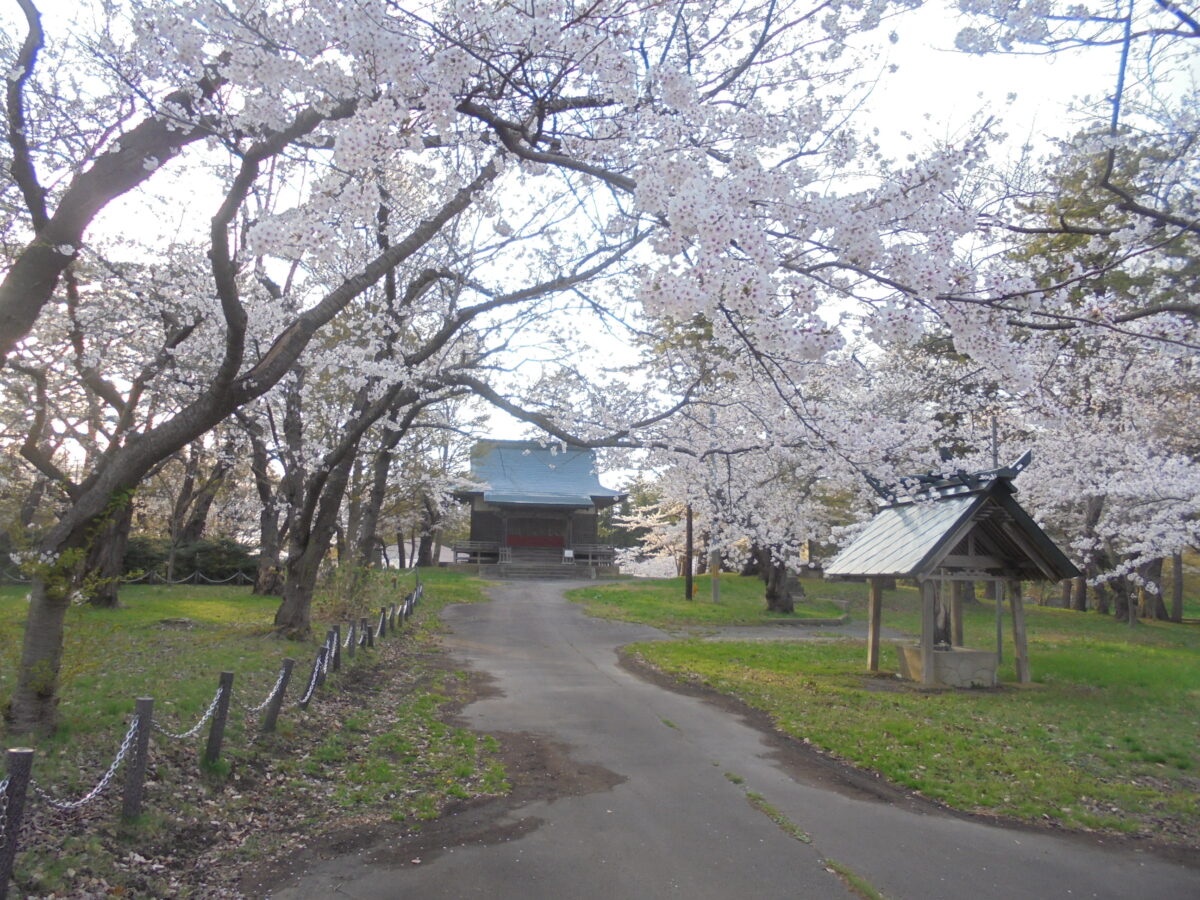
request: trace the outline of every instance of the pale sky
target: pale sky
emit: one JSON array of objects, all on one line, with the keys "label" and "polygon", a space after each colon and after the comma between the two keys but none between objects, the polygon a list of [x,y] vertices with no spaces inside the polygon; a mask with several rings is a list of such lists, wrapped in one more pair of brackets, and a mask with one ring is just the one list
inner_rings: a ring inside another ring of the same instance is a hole
[{"label": "pale sky", "polygon": [[[1052,56],[1006,55],[971,56],[954,50],[954,37],[962,23],[946,5],[935,2],[922,9],[897,16],[871,36],[883,46],[877,66],[883,77],[855,121],[873,122],[880,130],[879,139],[887,153],[901,160],[909,153],[920,154],[933,143],[962,140],[984,116],[999,116],[1009,137],[1005,150],[1013,155],[1027,142],[1044,152],[1046,135],[1065,136],[1078,129],[1084,118],[1066,113],[1073,96],[1105,97],[1111,90],[1118,52],[1115,48]],[[78,11],[80,4],[67,0],[40,0],[44,27],[52,35],[59,17]],[[526,427],[503,413],[493,415],[493,431],[497,437],[517,437]],[[189,224],[206,223],[211,213],[210,197],[197,196],[204,209],[199,216],[194,208],[183,217]],[[100,228],[130,214],[124,202],[107,211],[96,223]],[[20,19],[15,5],[4,4],[0,21]],[[886,39],[893,28],[899,39],[893,44]],[[155,216],[165,224],[162,214],[181,215],[178,209]],[[899,67],[895,73],[883,71],[892,63]],[[864,77],[874,77],[876,72],[864,72]]]}]

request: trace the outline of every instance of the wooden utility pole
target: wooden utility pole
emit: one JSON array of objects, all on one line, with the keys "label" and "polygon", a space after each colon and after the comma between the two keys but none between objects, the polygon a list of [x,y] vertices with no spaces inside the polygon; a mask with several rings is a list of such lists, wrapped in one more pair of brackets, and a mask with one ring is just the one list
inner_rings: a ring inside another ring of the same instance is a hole
[{"label": "wooden utility pole", "polygon": [[686,536],[685,569],[685,598],[689,601],[693,600],[693,564],[694,546],[693,523],[693,510],[690,502],[686,507]]},{"label": "wooden utility pole", "polygon": [[715,549],[710,551],[709,562],[709,569],[711,577],[711,597],[713,604],[720,604],[720,572],[722,561],[720,551]]},{"label": "wooden utility pole", "polygon": [[1171,621],[1181,624],[1183,616],[1183,573],[1184,568],[1182,552],[1177,552],[1172,555],[1172,570],[1173,574],[1172,595],[1172,604],[1170,614]]}]

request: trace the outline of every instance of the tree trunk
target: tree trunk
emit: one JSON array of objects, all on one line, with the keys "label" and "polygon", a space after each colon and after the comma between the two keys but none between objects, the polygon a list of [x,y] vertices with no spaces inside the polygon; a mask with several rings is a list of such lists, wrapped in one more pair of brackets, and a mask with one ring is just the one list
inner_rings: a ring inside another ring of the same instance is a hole
[{"label": "tree trunk", "polygon": [[264,506],[260,513],[260,551],[252,594],[263,596],[278,596],[282,590],[283,580],[280,564],[282,537],[279,527],[279,512],[273,503],[270,507]]},{"label": "tree trunk", "polygon": [[789,614],[794,613],[794,601],[789,589],[787,571],[786,566],[782,563],[774,563],[770,567],[766,585],[766,601],[768,611]]},{"label": "tree trunk", "polygon": [[1094,589],[1096,610],[1099,614],[1107,616],[1111,613],[1110,602],[1110,592],[1105,584],[1101,583],[1095,585]]},{"label": "tree trunk", "polygon": [[1087,610],[1087,581],[1085,576],[1080,576],[1072,579],[1072,591],[1070,608],[1075,611],[1084,612]]},{"label": "tree trunk", "polygon": [[432,552],[434,541],[433,535],[428,533],[422,533],[418,544],[416,564],[419,567],[431,567],[434,565]]},{"label": "tree trunk", "polygon": [[361,525],[363,514],[363,464],[361,459],[356,453],[352,469],[346,505],[346,523],[344,529],[339,527],[337,532],[338,566],[357,564],[362,552],[359,546],[362,540]]},{"label": "tree trunk", "polygon": [[252,593],[261,596],[277,596],[281,594],[283,582],[280,563],[283,536],[280,529],[280,511],[274,482],[271,474],[270,455],[263,437],[263,427],[248,415],[239,414],[238,419],[249,438],[251,446],[251,468],[260,502],[259,526],[260,530],[258,563]]},{"label": "tree trunk", "polygon": [[321,560],[325,553],[319,551],[315,543],[310,543],[307,547],[289,559],[286,568],[286,577],[282,589],[282,600],[274,619],[275,630],[284,637],[297,640],[304,640],[311,636],[311,607]]},{"label": "tree trunk", "polygon": [[88,550],[82,573],[82,584],[88,604],[103,608],[117,608],[119,604],[119,590],[124,570],[124,558],[129,539],[133,513],[133,502],[128,500],[118,509],[114,510],[95,538]]},{"label": "tree trunk", "polygon": [[775,562],[770,549],[754,548],[759,558],[759,573],[766,585],[765,594],[767,611],[789,614],[794,613],[794,600],[791,594],[786,566],[783,562]]},{"label": "tree trunk", "polygon": [[295,517],[289,541],[289,553],[282,601],[274,619],[275,630],[285,637],[303,640],[311,636],[311,606],[321,562],[329,549],[337,523],[337,518],[348,483],[353,457],[352,453],[332,467],[323,479],[320,470],[310,479],[305,491],[306,499],[304,509]]},{"label": "tree trunk", "polygon": [[349,564],[348,555],[348,550],[346,532],[339,524],[334,524],[333,539],[338,567]]},{"label": "tree trunk", "polygon": [[5,716],[12,734],[51,734],[57,726],[58,702],[58,681],[63,651],[63,626],[69,602],[70,583],[65,572],[50,576],[36,575],[32,578],[29,611],[27,619],[18,681]]},{"label": "tree trunk", "polygon": [[407,568],[406,562],[405,543],[405,538],[402,530],[398,530],[396,535],[397,547],[397,568],[402,569]]},{"label": "tree trunk", "polygon": [[1144,583],[1138,588],[1139,615],[1146,618],[1152,618],[1162,621],[1169,621],[1169,615],[1164,602],[1162,589],[1164,560],[1160,558],[1152,561],[1138,569]]},{"label": "tree trunk", "polygon": [[744,563],[739,573],[742,577],[757,576],[762,577],[761,566],[761,552],[760,548],[752,545],[749,557]]},{"label": "tree trunk", "polygon": [[[697,555],[695,575],[701,575],[708,574],[708,565],[710,552],[704,552]],[[710,542],[710,536],[707,534],[701,534],[700,545],[707,547]]]},{"label": "tree trunk", "polygon": [[1172,572],[1173,576],[1171,613],[1170,618],[1172,622],[1183,623],[1183,606],[1184,566],[1182,552],[1177,552],[1172,555]]},{"label": "tree trunk", "polygon": [[[385,434],[385,445],[376,452],[372,461],[371,483],[361,509],[358,538],[358,565],[366,567],[378,567],[382,542],[378,534],[379,519],[386,494],[393,455],[392,449],[386,446],[387,438]],[[401,554],[403,555],[402,541],[398,541],[401,545]]]},{"label": "tree trunk", "polygon": [[24,498],[20,509],[19,520],[22,528],[29,529],[33,524],[38,510],[45,498],[48,484],[46,477],[38,477]]},{"label": "tree trunk", "polygon": [[1114,598],[1114,615],[1117,620],[1124,620],[1132,627],[1138,623],[1136,602],[1129,589],[1129,583],[1123,576],[1108,582]]},{"label": "tree trunk", "polygon": [[191,499],[191,506],[177,538],[177,545],[183,546],[202,540],[207,530],[207,523],[213,505],[220,490],[233,467],[232,461],[226,457],[217,463],[207,479],[194,493]]}]

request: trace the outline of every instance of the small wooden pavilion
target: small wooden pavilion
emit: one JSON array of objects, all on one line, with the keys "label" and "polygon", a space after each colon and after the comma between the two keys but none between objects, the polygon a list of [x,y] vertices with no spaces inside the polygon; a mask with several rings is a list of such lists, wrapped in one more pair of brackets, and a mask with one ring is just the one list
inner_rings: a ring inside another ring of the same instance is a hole
[{"label": "small wooden pavilion", "polygon": [[[882,590],[886,580],[913,579],[921,586],[922,624],[920,648],[899,647],[901,673],[926,685],[944,684],[962,686],[994,684],[996,667],[1002,656],[1002,605],[1006,594],[1010,605],[1018,682],[1031,682],[1020,581],[1027,580],[1060,580],[1080,575],[1077,569],[1015,500],[1012,479],[1029,464],[1029,453],[1014,465],[978,473],[934,474],[909,477],[893,488],[875,487],[885,502],[863,531],[824,568],[826,578],[869,581],[868,669],[878,671]],[[996,600],[997,644],[995,653],[963,649],[961,593],[953,585],[969,581],[992,583]]]}]

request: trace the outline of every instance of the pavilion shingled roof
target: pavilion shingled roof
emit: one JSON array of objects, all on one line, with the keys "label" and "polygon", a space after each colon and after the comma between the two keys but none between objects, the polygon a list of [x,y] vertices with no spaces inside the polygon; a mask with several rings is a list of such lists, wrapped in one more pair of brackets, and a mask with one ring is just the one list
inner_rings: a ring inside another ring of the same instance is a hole
[{"label": "pavilion shingled roof", "polygon": [[900,485],[891,488],[875,487],[888,502],[847,547],[823,568],[828,577],[892,577],[919,578],[958,573],[1025,580],[1059,580],[1079,575],[1078,570],[1015,500],[1012,479],[1028,464],[1029,454],[1013,466],[979,473],[931,474],[905,478]]}]

